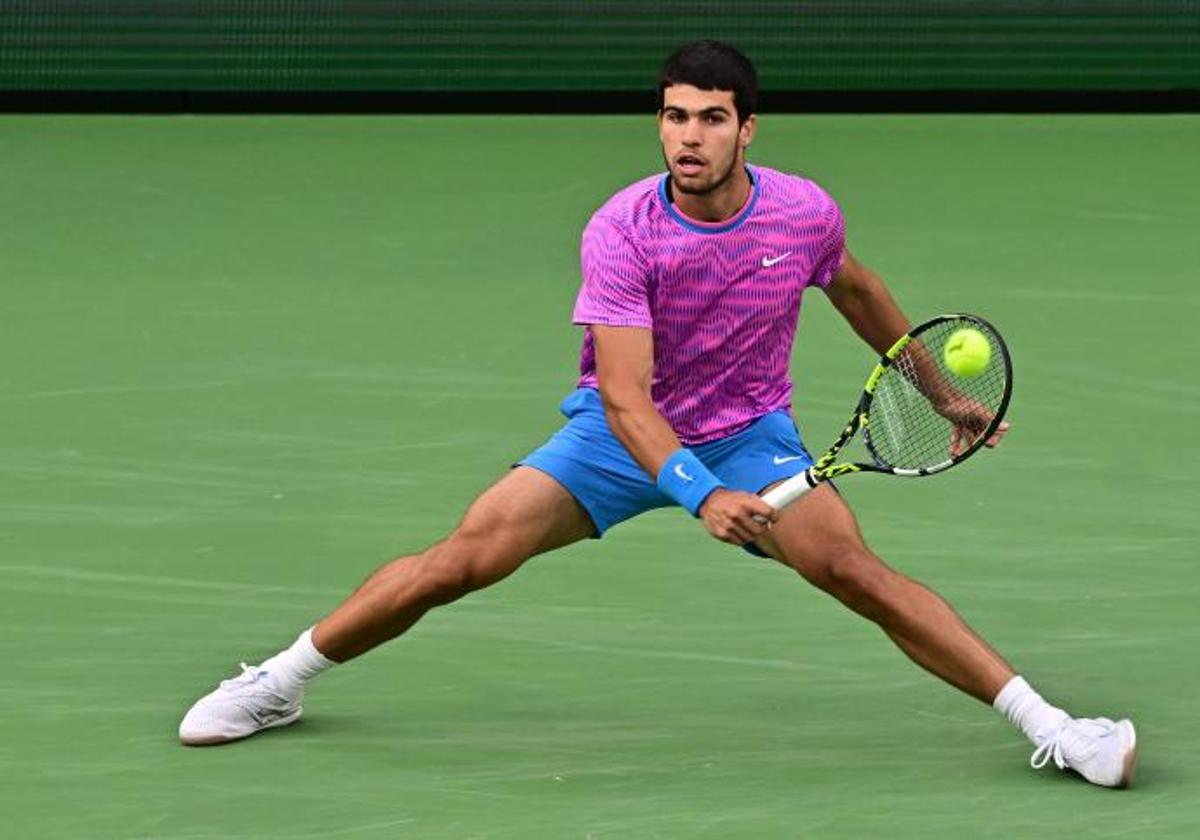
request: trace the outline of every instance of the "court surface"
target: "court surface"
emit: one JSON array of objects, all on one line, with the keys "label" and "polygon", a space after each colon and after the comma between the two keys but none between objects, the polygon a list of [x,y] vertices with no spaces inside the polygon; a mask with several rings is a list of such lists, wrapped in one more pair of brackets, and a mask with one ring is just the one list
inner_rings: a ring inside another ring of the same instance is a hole
[{"label": "court surface", "polygon": [[[1014,428],[1002,448],[936,480],[851,477],[842,483],[870,542],[888,561],[938,589],[1046,695],[1080,714],[1133,715],[1143,748],[1137,788],[1118,794],[1027,765],[1031,747],[997,715],[918,671],[874,629],[781,568],[713,541],[680,511],[661,511],[528,566],[505,583],[431,615],[407,637],[330,674],[311,690],[302,724],[221,749],[181,749],[174,731],[188,705],[222,678],[284,646],[389,556],[425,546],[448,531],[474,495],[559,425],[556,403],[573,384],[579,335],[568,321],[577,282],[577,241],[585,219],[612,191],[660,166],[650,117],[0,118],[0,312],[0,462],[0,747],[5,834],[25,838],[651,838],[1193,836],[1200,825],[1197,633],[1197,318],[1200,314],[1200,119],[1193,117],[763,117],[751,159],[814,176],[843,203],[853,250],[885,276],[914,320],[945,310],[978,311],[1004,330],[1015,358]],[[822,448],[840,428],[872,359],[819,293],[808,295],[796,354],[797,414],[808,444]]]}]

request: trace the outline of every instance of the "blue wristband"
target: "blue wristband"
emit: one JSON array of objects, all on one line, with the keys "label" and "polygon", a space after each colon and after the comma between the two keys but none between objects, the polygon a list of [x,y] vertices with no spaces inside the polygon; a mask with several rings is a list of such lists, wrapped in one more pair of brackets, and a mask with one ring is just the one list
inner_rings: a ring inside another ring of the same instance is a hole
[{"label": "blue wristband", "polygon": [[658,489],[684,507],[694,516],[698,516],[699,509],[707,497],[715,490],[725,485],[706,468],[688,448],[680,448],[668,458],[661,469],[656,481]]}]

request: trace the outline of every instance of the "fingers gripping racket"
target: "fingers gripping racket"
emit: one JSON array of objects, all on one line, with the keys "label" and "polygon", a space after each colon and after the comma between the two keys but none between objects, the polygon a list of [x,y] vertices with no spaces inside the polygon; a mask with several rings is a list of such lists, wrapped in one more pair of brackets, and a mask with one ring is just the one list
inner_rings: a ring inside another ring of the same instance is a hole
[{"label": "fingers gripping racket", "polygon": [[[1012,368],[1008,349],[996,329],[980,317],[964,314],[945,314],[924,322],[896,341],[872,370],[853,414],[836,442],[811,467],[764,494],[762,499],[779,510],[827,480],[850,473],[876,472],[902,476],[923,476],[941,472],[969,458],[997,433],[1009,403],[1012,387]],[[967,365],[955,364],[960,373],[955,373],[948,359],[964,336],[963,329],[975,334],[967,335],[974,354]],[[865,453],[861,460],[837,461],[840,453],[860,431]]]}]

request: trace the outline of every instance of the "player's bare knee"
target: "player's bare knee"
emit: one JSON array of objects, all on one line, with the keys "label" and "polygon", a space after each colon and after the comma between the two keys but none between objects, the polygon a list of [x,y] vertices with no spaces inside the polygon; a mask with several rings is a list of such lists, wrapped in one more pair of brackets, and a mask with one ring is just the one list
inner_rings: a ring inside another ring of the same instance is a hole
[{"label": "player's bare knee", "polygon": [[507,541],[490,532],[469,528],[460,528],[444,542],[430,550],[424,558],[422,589],[427,593],[426,600],[435,604],[446,603],[499,581],[520,566],[526,558],[525,554],[517,550]]},{"label": "player's bare knee", "polygon": [[421,601],[431,606],[445,604],[464,596],[477,588],[471,545],[463,541],[456,533],[444,541],[432,547],[422,554],[419,560],[418,586]]},{"label": "player's bare knee", "polygon": [[887,580],[890,571],[868,551],[860,548],[846,551],[831,559],[827,566],[825,579],[827,591],[851,609],[872,620],[879,621],[885,618],[890,608],[889,591]]},{"label": "player's bare knee", "polygon": [[454,551],[453,540],[450,539],[429,549],[416,559],[416,578],[415,585],[418,600],[428,606],[435,606],[451,602],[467,594],[472,590],[470,570],[466,558],[458,552]]}]

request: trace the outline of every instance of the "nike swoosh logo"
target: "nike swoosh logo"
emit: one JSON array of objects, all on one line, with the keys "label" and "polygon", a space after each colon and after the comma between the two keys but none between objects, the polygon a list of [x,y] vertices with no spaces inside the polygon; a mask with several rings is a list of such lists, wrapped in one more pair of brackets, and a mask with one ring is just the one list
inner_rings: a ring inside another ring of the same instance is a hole
[{"label": "nike swoosh logo", "polygon": [[774,257],[768,257],[764,256],[761,261],[761,265],[766,268],[770,267],[788,258],[793,252],[789,251],[781,255]]},{"label": "nike swoosh logo", "polygon": [[677,464],[674,469],[674,473],[683,480],[692,482],[696,479],[685,472],[682,464]]},{"label": "nike swoosh logo", "polygon": [[803,459],[806,456],[785,456],[787,457],[774,456],[773,461],[775,465],[780,465],[791,461]]}]

